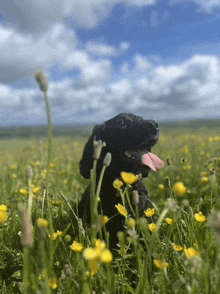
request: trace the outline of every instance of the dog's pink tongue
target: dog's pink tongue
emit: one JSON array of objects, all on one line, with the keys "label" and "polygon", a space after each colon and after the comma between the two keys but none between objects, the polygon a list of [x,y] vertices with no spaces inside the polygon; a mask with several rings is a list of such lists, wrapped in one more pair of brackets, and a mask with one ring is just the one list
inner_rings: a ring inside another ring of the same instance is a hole
[{"label": "dog's pink tongue", "polygon": [[159,169],[163,167],[164,163],[163,161],[154,154],[150,152],[147,153],[142,156],[142,161],[145,165],[149,166],[152,170],[157,171],[157,169]]}]

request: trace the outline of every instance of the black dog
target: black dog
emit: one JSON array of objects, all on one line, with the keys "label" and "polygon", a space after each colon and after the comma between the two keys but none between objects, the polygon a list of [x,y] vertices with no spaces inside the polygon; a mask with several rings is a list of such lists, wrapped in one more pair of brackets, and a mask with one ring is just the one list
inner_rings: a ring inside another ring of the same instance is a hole
[{"label": "black dog", "polygon": [[[155,155],[150,152],[152,147],[157,143],[159,136],[159,131],[158,124],[152,120],[144,120],[142,117],[123,113],[101,124],[94,127],[93,132],[85,146],[80,164],[80,172],[84,178],[90,178],[90,171],[93,166],[93,146],[94,136],[97,141],[100,140],[106,143],[106,147],[103,147],[100,158],[97,165],[97,179],[99,179],[100,172],[103,165],[103,160],[107,152],[111,152],[112,158],[111,162],[105,172],[101,188],[100,196],[102,209],[104,215],[111,217],[118,213],[117,209],[115,205],[122,203],[121,198],[116,195],[117,191],[113,186],[114,179],[121,179],[120,175],[121,171],[130,172],[141,177],[132,186],[134,194],[138,195],[138,201],[133,199],[131,194],[131,202],[135,212],[135,205],[138,205],[138,212],[140,217],[144,215],[144,211],[149,207],[151,207],[147,189],[142,182],[142,178],[147,177],[152,168],[154,170],[163,166],[163,162]],[[119,214],[113,218],[105,225],[110,234],[110,246],[114,246],[117,242],[117,232],[124,230],[123,224],[124,224],[125,217]],[[80,218],[86,217],[87,224],[90,222],[90,191],[88,186],[83,196],[78,208]],[[126,209],[131,217],[132,213],[126,200]]]}]

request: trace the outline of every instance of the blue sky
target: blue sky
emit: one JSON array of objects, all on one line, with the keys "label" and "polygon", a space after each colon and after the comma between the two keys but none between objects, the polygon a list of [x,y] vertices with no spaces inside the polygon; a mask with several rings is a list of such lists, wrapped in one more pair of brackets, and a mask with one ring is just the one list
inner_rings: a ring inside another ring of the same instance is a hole
[{"label": "blue sky", "polygon": [[156,0],[83,0],[79,1],[65,0],[9,0],[1,4],[0,15],[0,125],[23,125],[46,124],[45,106],[42,95],[33,77],[35,71],[40,70],[47,76],[53,124],[89,124],[102,122],[122,112],[131,113],[159,121],[181,120],[195,118],[220,118],[220,0]]}]

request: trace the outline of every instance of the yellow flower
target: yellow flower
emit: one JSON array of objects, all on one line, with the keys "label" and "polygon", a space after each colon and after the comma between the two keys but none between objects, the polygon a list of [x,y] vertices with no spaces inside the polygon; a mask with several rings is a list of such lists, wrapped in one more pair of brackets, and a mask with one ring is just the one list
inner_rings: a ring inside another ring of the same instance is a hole
[{"label": "yellow flower", "polygon": [[86,272],[87,276],[93,276],[95,272],[96,271],[88,271]]},{"label": "yellow flower", "polygon": [[146,217],[152,217],[150,216],[154,215],[155,211],[154,213],[155,209],[154,208],[150,209],[152,208],[148,208],[148,209],[144,211]]},{"label": "yellow flower", "polygon": [[176,195],[180,196],[178,195],[182,195],[186,192],[186,188],[182,182],[176,182],[173,186],[173,191]]},{"label": "yellow flower", "polygon": [[159,184],[158,187],[159,189],[163,190],[164,189],[164,185],[163,184]]},{"label": "yellow flower", "polygon": [[26,195],[24,194],[28,194],[28,193],[27,189],[20,189],[20,193]]},{"label": "yellow flower", "polygon": [[[57,238],[57,233],[53,233],[52,238],[52,240],[56,240]],[[50,234],[48,236],[50,239]]]},{"label": "yellow flower", "polygon": [[184,249],[184,252],[187,258],[191,258],[191,257],[196,255],[200,255],[200,253],[193,248],[191,247],[187,249]]},{"label": "yellow flower", "polygon": [[5,211],[6,211],[7,207],[7,206],[3,204],[1,205],[0,206],[0,210]]},{"label": "yellow flower", "polygon": [[92,260],[88,260],[88,266],[91,272],[94,272],[98,270],[99,268],[98,259],[94,259]]},{"label": "yellow flower", "polygon": [[203,182],[207,182],[208,180],[208,178],[207,177],[203,177],[201,180],[202,184]]},{"label": "yellow flower", "polygon": [[125,172],[121,172],[121,176],[123,181],[128,184],[132,184],[138,180],[139,178],[132,173]]},{"label": "yellow flower", "polygon": [[0,210],[0,223],[4,222],[7,217],[8,217],[8,213],[6,211],[2,210]]},{"label": "yellow flower", "polygon": [[62,201],[52,201],[53,204],[57,206],[61,205]]},{"label": "yellow flower", "polygon": [[187,145],[185,145],[184,148],[184,153],[187,153],[185,154],[189,153],[189,149]]},{"label": "yellow flower", "polygon": [[155,260],[153,260],[155,265],[159,268],[162,269],[169,266],[169,263],[165,262],[161,262],[160,260],[153,259]]},{"label": "yellow flower", "polygon": [[17,178],[17,174],[12,174],[13,179],[14,178]]},{"label": "yellow flower", "polygon": [[83,252],[83,257],[87,260],[94,260],[98,258],[98,253],[96,249],[94,248],[86,248]]},{"label": "yellow flower", "polygon": [[173,219],[171,218],[166,218],[166,222],[169,224],[172,224]]},{"label": "yellow flower", "polygon": [[103,249],[100,255],[100,257],[99,257],[102,262],[111,262],[113,258],[112,254],[108,249],[104,249],[104,251]]},{"label": "yellow flower", "polygon": [[50,163],[50,167],[54,167],[56,165],[54,163]]},{"label": "yellow flower", "polygon": [[81,243],[77,243],[75,240],[72,245],[69,247],[74,251],[80,252],[83,248],[83,245]]},{"label": "yellow flower", "polygon": [[37,193],[38,192],[40,188],[36,187],[33,185],[32,184],[32,189],[33,193]]},{"label": "yellow flower", "polygon": [[126,226],[128,226],[130,228],[134,227],[136,223],[135,219],[131,218],[129,218],[126,222]]},{"label": "yellow flower", "polygon": [[113,186],[115,189],[119,189],[123,184],[123,182],[118,179],[116,179],[115,181],[114,179]]},{"label": "yellow flower", "polygon": [[95,243],[95,248],[86,248],[83,252],[83,256],[88,262],[88,266],[90,270],[90,272],[94,272],[98,270],[99,266],[99,264],[98,264],[100,261],[105,262],[111,262],[113,258],[112,254],[107,248],[106,250],[106,246],[105,242],[98,239]]},{"label": "yellow flower", "polygon": [[180,176],[176,176],[175,180],[176,178],[176,180],[180,180]]},{"label": "yellow flower", "polygon": [[152,233],[156,228],[156,225],[153,223],[152,223],[148,225],[149,228]]},{"label": "yellow flower", "polygon": [[59,236],[61,236],[63,232],[58,230],[57,230],[56,234]]},{"label": "yellow flower", "polygon": [[200,213],[196,213],[194,216],[195,218],[198,222],[202,222],[206,221],[206,218],[203,214],[202,216],[202,212],[198,212]]},{"label": "yellow flower", "polygon": [[52,277],[54,278],[49,278],[48,284],[52,289],[56,289],[57,287],[57,282],[56,277]]},{"label": "yellow flower", "polygon": [[106,216],[99,215],[99,223],[102,225],[106,224],[108,221],[108,217]]},{"label": "yellow flower", "polygon": [[62,182],[65,184],[67,184],[68,181],[66,179]]},{"label": "yellow flower", "polygon": [[120,204],[114,206],[117,208],[117,209],[119,213],[123,215],[127,218],[127,210],[119,203]]},{"label": "yellow flower", "polygon": [[127,250],[123,247],[121,247],[119,251],[118,251],[121,256],[125,256],[124,255],[126,251]]},{"label": "yellow flower", "polygon": [[39,276],[39,280],[41,280],[45,279],[45,269],[43,269],[42,268],[41,273]]},{"label": "yellow flower", "polygon": [[37,221],[37,226],[40,226],[38,227],[43,226],[47,227],[48,225],[48,221],[44,219],[40,218],[38,218]]},{"label": "yellow flower", "polygon": [[205,176],[209,173],[206,171],[201,173],[203,174],[201,175]]},{"label": "yellow flower", "polygon": [[176,244],[172,242],[172,244],[175,250],[178,251],[179,251],[183,250],[183,247],[179,245],[176,245]]},{"label": "yellow flower", "polygon": [[62,170],[58,173],[61,175],[65,173],[65,169],[60,169]]},{"label": "yellow flower", "polygon": [[17,167],[17,165],[15,164],[11,165],[8,167],[11,169],[16,169]]}]

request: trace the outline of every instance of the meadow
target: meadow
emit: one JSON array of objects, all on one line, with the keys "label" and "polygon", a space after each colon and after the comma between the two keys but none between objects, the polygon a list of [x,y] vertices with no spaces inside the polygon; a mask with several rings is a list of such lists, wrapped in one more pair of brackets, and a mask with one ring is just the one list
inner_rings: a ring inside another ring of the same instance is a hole
[{"label": "meadow", "polygon": [[[76,205],[88,183],[79,173],[79,162],[87,139],[83,137],[57,137],[52,140],[52,150],[49,170],[47,170],[47,158],[48,142],[46,138],[1,140],[0,144],[1,154],[1,168],[0,239],[0,277],[1,293],[201,293],[219,293],[220,285],[220,254],[219,250],[220,234],[220,205],[219,196],[220,138],[217,134],[217,129],[204,127],[200,129],[167,128],[161,131],[160,138],[153,150],[166,164],[159,172],[151,172],[145,182],[155,207],[150,213],[155,217],[156,227],[149,227],[144,219],[129,220],[123,234],[120,234],[118,250],[108,250],[107,243],[108,234],[103,234],[103,239],[92,242],[90,229],[78,224]],[[45,182],[46,174],[48,183],[48,203],[45,197],[46,186]],[[143,233],[144,239],[140,243],[139,232]],[[100,220],[100,226],[104,226],[105,221]],[[148,249],[144,250],[143,241]],[[61,194],[67,196],[62,199]]]},{"label": "meadow", "polygon": [[[46,105],[48,126],[48,138],[17,139],[19,130],[15,130],[16,139],[0,141],[1,200],[0,209],[0,277],[1,293],[47,294],[52,293],[106,294],[119,293],[145,294],[178,293],[219,293],[220,285],[220,216],[219,181],[220,153],[218,127],[184,128],[182,126],[162,128],[160,139],[152,151],[166,163],[159,172],[152,172],[144,181],[149,191],[154,208],[145,210],[145,216],[153,218],[155,223],[149,225],[145,217],[140,218],[134,213],[134,218],[127,215],[126,209],[121,205],[116,205],[118,212],[126,218],[124,231],[118,233],[118,249],[113,249],[108,246],[110,237],[105,226],[109,219],[103,215],[98,215],[97,206],[99,199],[99,185],[95,188],[96,167],[98,158],[95,158],[90,180],[85,180],[79,173],[79,162],[87,139],[83,131],[80,137],[78,129],[75,136],[56,137],[52,139],[52,131],[49,102],[47,95],[48,85],[42,72],[36,72],[34,76],[44,95]],[[89,182],[91,187],[90,192],[92,219],[90,228],[78,218],[77,204]],[[112,183],[122,200],[130,194],[131,185],[138,177],[129,173],[121,173],[121,180],[117,179]],[[24,138],[33,131],[27,127],[22,134]],[[103,161],[103,167],[108,169],[109,159]],[[124,181],[125,189],[120,188]],[[10,135],[15,131],[11,128]]]}]

